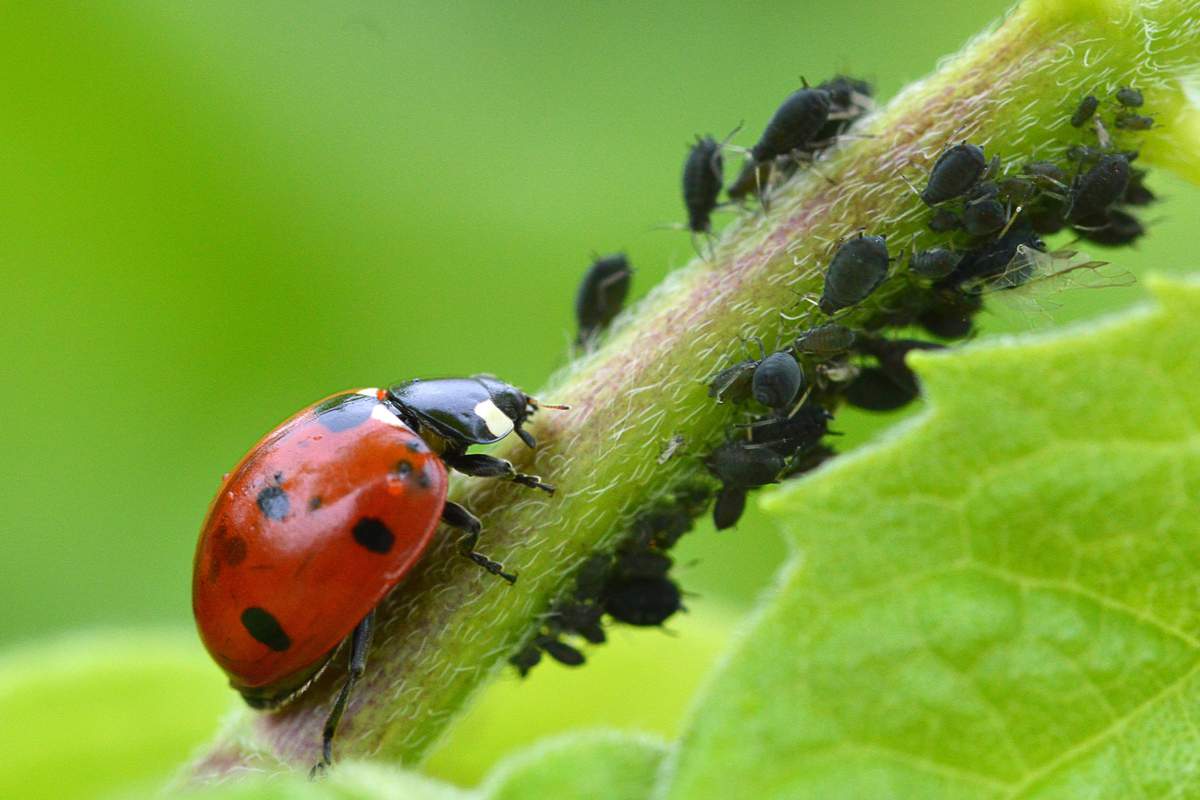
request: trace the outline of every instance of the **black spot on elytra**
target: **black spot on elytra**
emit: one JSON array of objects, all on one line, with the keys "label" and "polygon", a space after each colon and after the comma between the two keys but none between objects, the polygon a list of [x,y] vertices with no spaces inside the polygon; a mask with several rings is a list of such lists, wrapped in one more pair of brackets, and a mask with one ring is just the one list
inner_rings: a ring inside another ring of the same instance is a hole
[{"label": "black spot on elytra", "polygon": [[310,512],[319,509],[322,505],[323,501],[320,496],[314,496],[309,499],[308,504],[308,509]]},{"label": "black spot on elytra", "polygon": [[247,555],[247,543],[241,536],[233,536],[219,540],[220,559],[226,564],[230,566],[236,566],[243,562]]},{"label": "black spot on elytra", "polygon": [[410,452],[419,454],[420,453],[426,452],[427,448],[422,442],[415,440],[406,441],[405,445]]},{"label": "black spot on elytra", "polygon": [[394,542],[394,535],[386,525],[379,519],[370,517],[364,517],[356,523],[353,529],[353,535],[356,542],[363,547],[374,553],[385,554],[389,552]]},{"label": "black spot on elytra", "polygon": [[280,486],[274,485],[265,488],[258,493],[257,504],[263,514],[269,519],[278,521],[286,517],[290,509],[290,501],[285,491]]},{"label": "black spot on elytra", "polygon": [[274,616],[264,609],[259,607],[249,607],[241,613],[241,622],[252,637],[272,650],[278,652],[286,651],[291,645],[291,641]]},{"label": "black spot on elytra", "polygon": [[417,478],[418,485],[423,489],[428,489],[432,484],[431,469],[428,465],[422,469]]},{"label": "black spot on elytra", "polygon": [[406,479],[412,474],[413,467],[410,461],[405,460],[401,460],[394,466],[394,472],[400,479]]},{"label": "black spot on elytra", "polygon": [[341,432],[358,426],[368,419],[378,401],[375,398],[353,393],[332,397],[316,406],[315,413],[318,422],[332,432]]}]

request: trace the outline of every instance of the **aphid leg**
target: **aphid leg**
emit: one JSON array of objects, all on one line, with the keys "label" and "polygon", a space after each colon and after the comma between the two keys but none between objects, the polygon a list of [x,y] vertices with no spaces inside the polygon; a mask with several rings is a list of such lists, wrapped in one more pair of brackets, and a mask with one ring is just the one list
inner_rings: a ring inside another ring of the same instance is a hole
[{"label": "aphid leg", "polygon": [[804,406],[813,390],[814,386],[810,385],[795,404],[791,411],[788,413],[787,418],[790,419],[794,417],[800,410]]},{"label": "aphid leg", "polygon": [[543,482],[539,476],[525,474],[517,472],[509,461],[485,454],[466,454],[464,455],[447,455],[442,458],[448,466],[466,475],[477,477],[496,477],[512,481],[531,488],[540,489],[550,494],[554,493],[554,487]]},{"label": "aphid leg", "polygon": [[749,352],[749,344],[752,342],[757,344],[759,351],[759,359],[764,361],[767,356],[765,346],[761,338],[757,336],[752,336],[746,339],[743,339],[743,344],[747,345],[747,349]]},{"label": "aphid leg", "polygon": [[467,535],[460,542],[461,551],[464,556],[491,574],[498,576],[510,583],[515,583],[516,576],[504,571],[502,564],[491,559],[475,550],[482,528],[480,520],[464,507],[456,503],[447,501],[442,511],[442,521],[449,526],[465,531]]},{"label": "aphid leg", "polygon": [[982,181],[992,180],[999,175],[1001,166],[1001,160],[999,154],[993,156],[988,165],[983,176],[979,179]]},{"label": "aphid leg", "polygon": [[364,673],[367,653],[369,649],[373,630],[374,609],[363,618],[351,635],[350,663],[346,681],[343,685],[325,722],[322,743],[322,758],[311,768],[309,776],[312,779],[323,773],[332,763],[332,743],[339,723],[353,688]]},{"label": "aphid leg", "polygon": [[1023,206],[1018,205],[1015,210],[1009,214],[1008,220],[997,236],[996,239],[1002,239],[1007,234],[1019,215],[1023,209]]},{"label": "aphid leg", "polygon": [[788,155],[799,165],[807,164],[809,169],[830,184],[834,186],[838,185],[836,181],[824,173],[816,167],[816,154],[797,150]]}]

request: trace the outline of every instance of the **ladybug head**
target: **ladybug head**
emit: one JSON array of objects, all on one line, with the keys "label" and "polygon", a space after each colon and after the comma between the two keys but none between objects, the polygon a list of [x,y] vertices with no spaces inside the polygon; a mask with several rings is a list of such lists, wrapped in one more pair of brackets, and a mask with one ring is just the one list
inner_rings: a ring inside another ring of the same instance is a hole
[{"label": "ladybug head", "polygon": [[[531,448],[536,445],[534,438],[523,429],[524,422],[540,407],[559,408],[564,407],[542,405],[516,387],[490,375],[478,375],[470,378],[417,379],[395,384],[386,390],[385,396],[398,415],[422,435],[433,434],[433,438],[427,439],[438,453],[448,446],[462,448],[474,444],[491,444],[514,432]],[[445,440],[443,444],[433,445],[435,439]]]},{"label": "ladybug head", "polygon": [[536,441],[532,435],[523,429],[523,425],[530,416],[541,407],[559,409],[566,409],[566,406],[541,404],[518,388],[490,375],[482,374],[473,377],[487,388],[496,407],[513,422],[514,431],[529,448],[536,448]]}]

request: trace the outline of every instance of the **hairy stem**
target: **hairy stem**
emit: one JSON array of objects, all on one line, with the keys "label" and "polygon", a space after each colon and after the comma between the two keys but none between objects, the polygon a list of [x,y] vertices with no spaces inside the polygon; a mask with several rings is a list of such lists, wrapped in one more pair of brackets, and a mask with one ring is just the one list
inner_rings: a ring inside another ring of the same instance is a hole
[{"label": "hairy stem", "polygon": [[[1178,169],[1194,179],[1200,172],[1200,156],[1177,146],[1198,121],[1183,88],[1200,61],[1197,0],[1137,4],[1043,0],[1018,7],[1004,22],[855,129],[868,137],[847,140],[812,169],[804,169],[772,196],[769,211],[748,209],[726,228],[712,255],[678,271],[613,328],[601,349],[571,365],[538,395],[573,407],[570,412],[542,412],[531,427],[541,446],[532,454],[513,441],[500,454],[560,487],[553,497],[499,481],[459,481],[453,491],[486,525],[480,547],[521,575],[515,587],[491,578],[459,556],[448,534],[378,610],[375,641],[366,672],[347,711],[335,746],[338,756],[373,756],[415,765],[462,706],[517,648],[553,600],[570,586],[578,563],[622,534],[634,514],[673,486],[702,474],[701,458],[728,435],[734,411],[708,398],[703,379],[743,354],[743,338],[760,336],[768,346],[784,344],[803,329],[827,319],[803,298],[820,294],[824,270],[837,242],[859,230],[886,235],[893,256],[939,243],[926,226],[930,215],[905,182],[922,185],[933,161],[947,144],[966,139],[1001,157],[1008,171],[1029,159],[1056,157],[1086,136],[1066,122],[1083,94],[1109,98],[1120,85],[1141,88],[1157,126],[1145,134],[1122,133],[1118,146],[1143,149],[1143,159]],[[207,776],[283,761],[307,768],[319,755],[322,723],[345,671],[339,653],[336,665],[295,703],[273,714],[246,713],[233,722],[194,769]],[[900,261],[883,287],[845,318],[851,325],[887,307],[911,283]],[[675,435],[686,442],[675,457],[658,464],[663,445]]]}]

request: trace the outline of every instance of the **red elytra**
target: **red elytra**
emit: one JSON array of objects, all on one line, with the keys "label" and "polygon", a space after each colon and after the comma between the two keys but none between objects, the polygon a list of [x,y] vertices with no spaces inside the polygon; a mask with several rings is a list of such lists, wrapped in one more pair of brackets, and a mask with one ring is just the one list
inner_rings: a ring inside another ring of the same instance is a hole
[{"label": "red elytra", "polygon": [[193,606],[201,637],[210,654],[253,705],[272,705],[300,687],[322,667],[336,648],[416,563],[430,543],[442,513],[448,486],[446,466],[421,438],[380,401],[378,389],[367,389],[337,394],[298,413],[258,442],[224,481],[203,527],[194,561]]}]

